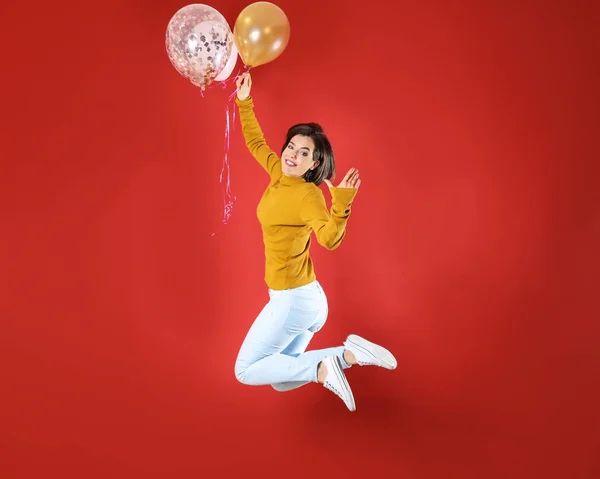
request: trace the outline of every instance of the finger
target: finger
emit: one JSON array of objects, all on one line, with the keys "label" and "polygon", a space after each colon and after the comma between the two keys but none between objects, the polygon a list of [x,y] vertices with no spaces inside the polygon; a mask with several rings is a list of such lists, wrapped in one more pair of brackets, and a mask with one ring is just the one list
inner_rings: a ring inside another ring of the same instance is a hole
[{"label": "finger", "polygon": [[238,89],[240,89],[245,85],[246,79],[245,74],[242,74],[237,80],[237,85]]},{"label": "finger", "polygon": [[344,182],[348,181],[354,172],[354,168],[351,168],[346,174],[343,179],[342,182]]},{"label": "finger", "polygon": [[358,172],[356,169],[348,179],[348,183],[352,185],[353,184],[355,183],[358,177]]},{"label": "finger", "polygon": [[356,184],[355,187],[357,189],[360,187],[361,181],[360,179],[359,179]]}]

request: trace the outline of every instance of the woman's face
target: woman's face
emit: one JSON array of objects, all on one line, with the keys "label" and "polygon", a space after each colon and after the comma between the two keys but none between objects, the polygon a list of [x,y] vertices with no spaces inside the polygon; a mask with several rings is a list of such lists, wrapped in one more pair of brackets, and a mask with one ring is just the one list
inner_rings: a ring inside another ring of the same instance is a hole
[{"label": "woman's face", "polygon": [[315,146],[312,138],[301,135],[295,135],[290,141],[282,153],[282,170],[285,175],[295,177],[303,177],[306,172],[317,167],[320,162],[314,161],[313,156]]}]

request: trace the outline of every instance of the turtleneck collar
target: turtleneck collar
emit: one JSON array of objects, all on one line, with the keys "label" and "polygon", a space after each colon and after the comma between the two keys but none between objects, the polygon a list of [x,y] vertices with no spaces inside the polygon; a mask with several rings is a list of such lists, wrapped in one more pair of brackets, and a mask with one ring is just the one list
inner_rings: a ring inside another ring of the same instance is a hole
[{"label": "turtleneck collar", "polygon": [[281,178],[280,180],[282,184],[289,185],[294,185],[307,183],[305,179],[301,177],[293,177],[282,174]]}]

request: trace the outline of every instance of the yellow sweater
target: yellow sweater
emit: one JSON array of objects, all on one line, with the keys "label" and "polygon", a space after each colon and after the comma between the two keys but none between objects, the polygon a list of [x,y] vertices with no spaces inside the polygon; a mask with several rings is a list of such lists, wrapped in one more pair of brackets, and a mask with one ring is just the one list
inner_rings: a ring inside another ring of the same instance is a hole
[{"label": "yellow sweater", "polygon": [[309,252],[311,241],[311,231],[315,232],[318,243],[330,250],[337,249],[345,235],[346,224],[350,215],[350,207],[357,191],[353,188],[330,188],[332,196],[332,207],[329,213],[322,190],[312,182],[282,174],[281,159],[268,147],[254,112],[253,99],[250,97],[242,101],[236,98],[244,137],[249,151],[270,176],[271,180],[260,201],[257,210],[257,215],[262,227],[266,259],[265,281],[268,287],[274,290],[281,290],[295,288],[308,284],[316,279],[314,268]]}]

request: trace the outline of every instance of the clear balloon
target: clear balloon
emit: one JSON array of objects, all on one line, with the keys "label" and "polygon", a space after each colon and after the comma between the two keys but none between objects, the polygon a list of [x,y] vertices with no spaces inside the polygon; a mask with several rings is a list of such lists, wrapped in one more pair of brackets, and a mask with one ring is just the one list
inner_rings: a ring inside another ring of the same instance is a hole
[{"label": "clear balloon", "polygon": [[260,1],[249,5],[243,9],[236,20],[234,27],[234,35],[236,46],[245,65],[252,68],[272,61],[281,55],[287,46],[290,38],[290,25],[287,17],[281,8],[272,3]]},{"label": "clear balloon", "polygon": [[182,8],[173,16],[168,25],[165,40],[167,53],[172,64],[182,76],[203,90],[214,81],[226,66],[230,58],[234,40],[229,26],[222,14],[212,7],[201,4],[192,4]]}]

